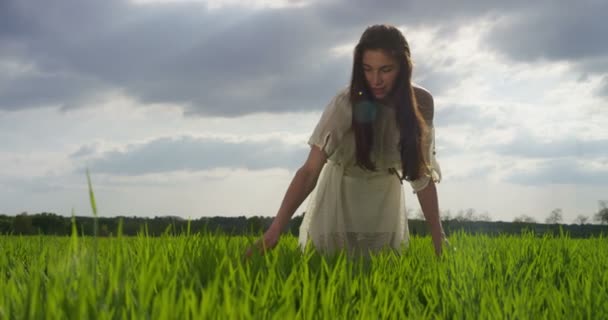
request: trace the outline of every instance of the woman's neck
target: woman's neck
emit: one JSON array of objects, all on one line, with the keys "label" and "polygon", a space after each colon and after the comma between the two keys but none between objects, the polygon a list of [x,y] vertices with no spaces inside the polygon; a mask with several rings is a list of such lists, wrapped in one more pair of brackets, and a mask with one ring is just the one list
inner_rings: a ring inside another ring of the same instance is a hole
[{"label": "woman's neck", "polygon": [[392,99],[384,98],[382,99],[380,99],[376,100],[378,104],[389,108],[393,108],[394,106],[394,101],[393,103]]}]

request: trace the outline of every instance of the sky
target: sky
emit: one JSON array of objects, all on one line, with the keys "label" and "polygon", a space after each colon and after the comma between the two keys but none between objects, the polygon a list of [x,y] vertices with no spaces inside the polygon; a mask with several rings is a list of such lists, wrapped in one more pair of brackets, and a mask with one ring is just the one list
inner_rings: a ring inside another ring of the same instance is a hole
[{"label": "sky", "polygon": [[[434,94],[437,159],[444,175],[438,186],[439,208],[452,214],[471,208],[495,221],[510,221],[525,214],[541,222],[556,208],[563,209],[564,222],[570,223],[579,215],[591,217],[599,208],[598,200],[608,200],[608,58],[608,24],[604,23],[607,0],[537,0],[390,1],[354,0],[209,0],[117,0],[95,1],[67,0],[0,0],[0,214],[51,212],[62,215],[91,215],[86,176],[89,168],[100,216],[178,216],[195,219],[206,216],[275,216],[291,180],[311,149],[306,143],[329,100],[350,81],[353,48],[366,26],[382,23],[398,26],[410,44],[414,65],[413,80]],[[407,209],[416,212],[421,208],[409,185],[404,183]],[[298,216],[306,209],[307,199],[296,212]]]}]

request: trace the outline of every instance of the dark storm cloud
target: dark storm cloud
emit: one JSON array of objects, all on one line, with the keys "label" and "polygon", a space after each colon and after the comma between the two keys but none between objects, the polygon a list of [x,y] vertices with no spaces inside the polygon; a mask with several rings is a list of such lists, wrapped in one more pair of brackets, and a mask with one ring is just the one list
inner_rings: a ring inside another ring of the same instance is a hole
[{"label": "dark storm cloud", "polygon": [[185,136],[176,139],[168,138],[162,138],[143,144],[129,146],[126,151],[115,151],[105,153],[90,160],[87,166],[93,172],[126,175],[138,175],[150,173],[157,173],[181,170],[191,171],[208,170],[218,168],[244,168],[254,170],[277,168],[295,169],[302,164],[308,151],[307,146],[295,146],[289,145],[277,139],[260,142],[228,142],[220,139],[198,138]]},{"label": "dark storm cloud", "polygon": [[[420,10],[415,6],[389,2],[380,7],[374,2],[319,2],[304,8],[250,11],[237,9],[209,11],[197,4],[167,4],[160,6],[133,6],[121,1],[87,2],[64,0],[45,5],[32,1],[13,1],[3,2],[0,18],[2,22],[0,60],[33,63],[38,70],[33,74],[25,74],[15,79],[0,79],[10,84],[1,90],[0,108],[7,110],[47,104],[75,105],[90,93],[119,88],[145,102],[173,102],[185,105],[189,114],[236,116],[259,111],[275,112],[320,109],[337,89],[349,81],[351,58],[333,58],[328,53],[333,46],[355,41],[366,25],[385,21],[397,24],[423,22],[426,17],[404,9]],[[448,75],[426,67],[418,73],[423,83],[436,93],[442,88],[440,79]]]},{"label": "dark storm cloud", "polygon": [[0,88],[0,109],[9,110],[18,110],[23,108],[27,108],[51,105],[58,105],[64,108],[70,108],[86,100],[100,91],[109,87],[107,85],[99,81],[76,74],[24,74],[14,77]]},{"label": "dark storm cloud", "polygon": [[[450,39],[461,24],[483,17],[508,18],[487,33],[488,45],[515,59],[571,59],[585,69],[607,71],[605,60],[606,45],[600,40],[607,27],[599,22],[606,5],[599,2],[583,1],[562,6],[548,0],[539,2],[515,1],[384,1],[382,5],[370,0],[317,1],[304,8],[252,10],[234,7],[209,11],[199,3],[182,3],[140,6],[117,0],[93,1],[60,0],[42,3],[31,0],[0,1],[0,62],[32,65],[35,69],[16,75],[0,74],[0,109],[9,110],[46,105],[61,105],[65,108],[85,105],[87,97],[109,90],[119,89],[143,102],[169,102],[184,105],[186,114],[236,116],[258,112],[282,112],[321,109],[332,95],[350,79],[351,57],[334,57],[328,52],[334,46],[355,42],[366,25],[384,22],[400,25],[439,27],[439,37]],[[467,74],[444,70],[442,66],[425,64],[424,57],[413,57],[417,63],[416,79],[436,95]]]},{"label": "dark storm cloud", "polygon": [[608,73],[608,42],[603,40],[608,32],[608,25],[605,21],[605,16],[608,11],[608,1],[585,0],[573,2],[567,1],[536,1],[528,10],[521,10],[502,20],[486,33],[487,44],[502,54],[514,60],[524,62],[533,62],[541,60],[554,61],[567,61],[577,66],[579,71],[583,73]]},{"label": "dark storm cloud", "polygon": [[443,32],[448,33],[453,31],[452,27],[459,24],[464,20],[470,20],[481,16],[507,13],[529,7],[529,1],[518,0],[508,1],[491,0],[487,1],[474,0],[452,1],[435,0],[417,1],[390,0],[379,2],[375,0],[330,0],[318,2],[319,13],[326,21],[332,21],[337,26],[350,27],[356,25],[361,26],[383,22],[399,25],[417,25],[422,24],[442,28]]},{"label": "dark storm cloud", "polygon": [[[350,33],[337,29],[328,28],[316,17],[313,9],[288,9],[252,11],[227,10],[207,11],[202,5],[190,4],[134,7],[117,1],[88,3],[59,1],[50,8],[24,1],[7,3],[0,19],[5,24],[0,39],[3,49],[0,53],[0,60],[18,63],[26,62],[36,66],[36,72],[0,80],[10,84],[0,89],[0,108],[7,110],[47,104],[71,104],[88,92],[113,88],[121,88],[131,95],[145,102],[176,102],[187,106],[187,113],[233,116],[262,111],[277,112],[300,110],[320,109],[335,91],[347,82],[350,63],[349,59],[333,58],[328,54],[332,46],[351,40],[344,37]],[[51,86],[43,86],[39,82],[49,82]]]}]

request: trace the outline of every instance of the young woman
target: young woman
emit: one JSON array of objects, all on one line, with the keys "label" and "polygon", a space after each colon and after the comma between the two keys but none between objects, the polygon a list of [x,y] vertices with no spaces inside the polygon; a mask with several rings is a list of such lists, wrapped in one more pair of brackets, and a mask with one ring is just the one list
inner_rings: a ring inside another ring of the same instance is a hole
[{"label": "young woman", "polygon": [[[311,147],[307,160],[296,173],[286,193],[279,210],[271,225],[255,246],[261,253],[276,246],[280,236],[297,208],[312,193],[300,230],[299,242],[302,249],[310,243],[319,251],[330,253],[343,249],[352,255],[373,253],[385,248],[400,250],[409,243],[409,233],[401,181],[406,180],[412,185],[429,226],[436,254],[441,255],[443,242],[447,242],[439,216],[437,191],[435,185],[441,178],[440,168],[435,158],[433,116],[433,98],[429,92],[411,83],[412,67],[409,45],[400,31],[391,25],[375,25],[367,28],[355,48],[352,75],[350,86],[338,92],[326,107],[308,142]],[[251,256],[253,248],[249,248],[245,255]]]}]

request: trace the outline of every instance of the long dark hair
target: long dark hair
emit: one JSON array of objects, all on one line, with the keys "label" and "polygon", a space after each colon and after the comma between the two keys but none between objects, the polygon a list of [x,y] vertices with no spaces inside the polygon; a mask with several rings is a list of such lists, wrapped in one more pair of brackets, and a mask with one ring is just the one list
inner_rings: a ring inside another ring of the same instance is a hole
[{"label": "long dark hair", "polygon": [[375,99],[366,81],[362,65],[363,53],[367,50],[374,50],[381,49],[396,60],[399,64],[399,72],[395,81],[392,91],[388,93],[390,100],[396,108],[396,120],[400,135],[399,148],[402,166],[403,179],[411,181],[419,178],[422,168],[427,165],[427,159],[423,155],[421,138],[426,135],[428,128],[419,109],[411,82],[412,71],[413,67],[410,55],[409,45],[400,31],[392,25],[374,25],[367,28],[362,35],[354,51],[353,68],[350,89],[350,101],[353,108],[352,126],[354,131],[356,150],[356,164],[361,167],[375,172],[377,167],[371,162],[370,155],[374,140],[373,121],[369,121],[369,117],[363,120],[355,114],[361,114],[361,110],[355,110],[364,106],[369,106]]}]

